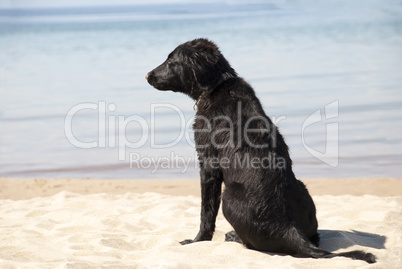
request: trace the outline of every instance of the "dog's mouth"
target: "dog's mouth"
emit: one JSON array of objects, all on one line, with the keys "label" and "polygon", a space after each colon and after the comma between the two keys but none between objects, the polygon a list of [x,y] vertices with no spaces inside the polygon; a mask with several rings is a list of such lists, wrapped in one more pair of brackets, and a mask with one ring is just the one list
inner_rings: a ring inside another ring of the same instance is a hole
[{"label": "dog's mouth", "polygon": [[151,72],[145,76],[145,78],[149,84],[155,88],[155,89],[163,91],[171,90],[174,91],[173,89],[166,84],[164,83],[158,82],[156,77],[155,76],[151,74]]},{"label": "dog's mouth", "polygon": [[156,83],[152,81],[149,81],[148,79],[148,83],[156,89],[159,90],[163,91],[172,90],[171,88],[166,85],[160,83]]},{"label": "dog's mouth", "polygon": [[145,78],[150,85],[157,89],[158,89],[162,86],[160,84],[156,83],[156,79],[155,78],[150,71],[145,77]]}]

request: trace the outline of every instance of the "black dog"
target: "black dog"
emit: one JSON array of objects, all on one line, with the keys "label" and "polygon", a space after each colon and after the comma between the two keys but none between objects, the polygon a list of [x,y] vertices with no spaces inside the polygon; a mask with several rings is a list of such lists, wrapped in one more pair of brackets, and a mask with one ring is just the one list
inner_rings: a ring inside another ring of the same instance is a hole
[{"label": "black dog", "polygon": [[276,127],[265,113],[251,86],[241,78],[236,73],[214,43],[206,39],[196,39],[178,46],[168,57],[166,61],[146,75],[146,80],[158,90],[168,90],[185,93],[196,101],[197,110],[194,128],[196,146],[199,157],[202,193],[201,218],[200,231],[194,240],[184,240],[182,244],[212,239],[215,228],[215,222],[220,203],[222,182],[226,185],[222,197],[222,207],[224,215],[236,232],[226,236],[232,240],[241,242],[249,248],[262,251],[285,253],[301,257],[326,258],[343,256],[375,263],[375,256],[361,251],[354,251],[335,254],[318,248],[319,238],[317,231],[316,209],[312,199],[303,183],[296,178],[292,170],[292,164],[286,143]]}]

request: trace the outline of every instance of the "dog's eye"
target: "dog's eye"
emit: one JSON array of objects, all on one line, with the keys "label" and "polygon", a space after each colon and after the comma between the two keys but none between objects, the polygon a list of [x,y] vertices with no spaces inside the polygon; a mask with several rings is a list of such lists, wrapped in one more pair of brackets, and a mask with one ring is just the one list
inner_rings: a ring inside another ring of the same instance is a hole
[{"label": "dog's eye", "polygon": [[167,65],[171,65],[173,63],[170,61],[171,60],[167,61]]}]

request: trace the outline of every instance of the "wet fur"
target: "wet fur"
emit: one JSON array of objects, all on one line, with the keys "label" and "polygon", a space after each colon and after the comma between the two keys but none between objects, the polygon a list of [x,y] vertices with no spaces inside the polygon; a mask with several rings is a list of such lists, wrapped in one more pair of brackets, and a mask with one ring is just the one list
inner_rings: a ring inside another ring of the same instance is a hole
[{"label": "wet fur", "polygon": [[[200,230],[195,239],[182,241],[183,244],[212,239],[215,228],[215,222],[221,200],[223,213],[236,232],[227,235],[228,240],[241,242],[249,248],[261,251],[285,253],[300,257],[329,258],[336,256],[342,256],[366,261],[370,263],[375,262],[375,256],[361,251],[355,251],[343,253],[331,253],[318,248],[319,238],[315,205],[304,184],[295,178],[287,145],[276,127],[265,113],[252,87],[240,77],[236,73],[214,43],[206,39],[196,39],[180,45],[169,55],[165,62],[147,74],[147,81],[158,90],[169,90],[186,94],[197,102],[196,118],[193,126],[197,151],[199,156],[202,198]],[[268,156],[283,161],[281,167],[241,167],[234,165],[237,157],[242,162],[247,157],[261,159]],[[213,160],[224,160],[228,160],[228,166],[216,166]],[[243,133],[248,127],[257,130],[247,134],[248,141]],[[247,120],[254,118],[250,123],[246,126]],[[222,183],[226,185],[222,195]],[[253,145],[265,146],[260,148]]]}]

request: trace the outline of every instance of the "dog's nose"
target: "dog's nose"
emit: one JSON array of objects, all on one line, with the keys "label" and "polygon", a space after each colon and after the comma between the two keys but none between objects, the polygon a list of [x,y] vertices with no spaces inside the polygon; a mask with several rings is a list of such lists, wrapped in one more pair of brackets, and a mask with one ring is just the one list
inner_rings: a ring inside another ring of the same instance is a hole
[{"label": "dog's nose", "polygon": [[151,72],[150,72],[146,74],[145,78],[148,82],[148,79],[150,75]]}]

